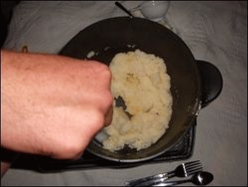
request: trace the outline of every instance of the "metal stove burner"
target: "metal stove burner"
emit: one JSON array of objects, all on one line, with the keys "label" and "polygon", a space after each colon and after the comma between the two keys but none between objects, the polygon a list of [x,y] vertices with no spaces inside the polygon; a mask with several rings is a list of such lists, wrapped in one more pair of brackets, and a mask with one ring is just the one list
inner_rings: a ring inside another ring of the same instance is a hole
[{"label": "metal stove burner", "polygon": [[79,160],[57,160],[46,157],[41,156],[27,155],[25,154],[20,156],[13,165],[13,168],[25,169],[34,170],[40,172],[52,172],[68,170],[83,169],[118,168],[124,168],[133,167],[141,165],[162,162],[173,161],[187,159],[192,155],[193,151],[195,134],[196,122],[189,130],[181,140],[172,148],[168,151],[161,155],[153,159],[142,162],[134,163],[122,163],[111,161],[106,160],[102,158],[96,156],[86,151]]}]

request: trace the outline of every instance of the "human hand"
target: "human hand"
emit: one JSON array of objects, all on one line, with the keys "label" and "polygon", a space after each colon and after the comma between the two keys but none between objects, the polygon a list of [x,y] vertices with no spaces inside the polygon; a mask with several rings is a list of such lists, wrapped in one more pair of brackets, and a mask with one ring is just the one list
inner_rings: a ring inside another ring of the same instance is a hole
[{"label": "human hand", "polygon": [[111,73],[108,67],[96,61],[84,61],[55,55],[35,54],[27,54],[11,52],[6,50],[1,50],[1,94],[2,98],[1,107],[1,146],[17,151],[36,154],[40,154],[60,159],[77,158],[82,154],[93,137],[106,125],[110,124],[112,119],[112,96],[110,91]]}]

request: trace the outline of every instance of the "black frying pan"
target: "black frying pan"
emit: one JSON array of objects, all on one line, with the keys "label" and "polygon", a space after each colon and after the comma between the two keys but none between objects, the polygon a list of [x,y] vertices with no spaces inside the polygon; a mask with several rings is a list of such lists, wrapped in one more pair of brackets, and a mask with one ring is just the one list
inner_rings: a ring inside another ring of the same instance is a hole
[{"label": "black frying pan", "polygon": [[73,38],[69,42],[58,54],[85,60],[89,54],[95,54],[91,59],[97,60],[109,65],[113,57],[120,52],[134,51],[135,49],[139,49],[147,53],[151,53],[164,59],[166,64],[168,73],[171,78],[171,91],[173,98],[173,111],[169,126],[166,132],[156,143],[145,149],[138,151],[127,148],[113,153],[103,148],[100,142],[96,140],[92,140],[87,150],[92,153],[108,160],[123,162],[136,162],[151,159],[162,154],[168,150],[181,139],[186,132],[190,129],[201,107],[202,95],[201,79],[197,62],[194,58],[190,50],[181,38],[163,26],[155,22],[140,18],[118,17],[103,20],[89,26],[80,32]]}]

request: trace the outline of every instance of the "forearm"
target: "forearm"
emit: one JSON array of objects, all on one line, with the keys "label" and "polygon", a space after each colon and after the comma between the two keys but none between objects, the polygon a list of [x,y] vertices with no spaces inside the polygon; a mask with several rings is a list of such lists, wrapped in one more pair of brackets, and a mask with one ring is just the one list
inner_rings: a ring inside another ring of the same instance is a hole
[{"label": "forearm", "polygon": [[20,53],[1,51],[1,115],[1,146],[15,151],[34,154],[40,154],[57,158],[74,158],[80,156],[96,133],[106,125],[110,124],[112,117],[112,96],[110,90],[111,73],[108,67],[101,63],[94,61],[88,61],[59,56],[59,55]]}]

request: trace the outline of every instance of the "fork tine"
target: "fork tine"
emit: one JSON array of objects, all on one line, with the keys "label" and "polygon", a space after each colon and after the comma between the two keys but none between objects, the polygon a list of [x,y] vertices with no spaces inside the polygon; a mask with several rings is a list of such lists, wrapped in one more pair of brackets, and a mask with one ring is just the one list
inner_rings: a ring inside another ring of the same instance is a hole
[{"label": "fork tine", "polygon": [[201,164],[200,160],[194,160],[196,161],[192,161],[184,163],[185,166],[193,165],[197,164]]},{"label": "fork tine", "polygon": [[187,171],[187,176],[191,175],[197,172],[202,171],[203,168],[201,167],[200,167]]},{"label": "fork tine", "polygon": [[187,166],[185,166],[186,171],[188,169],[199,167],[202,167],[202,164],[200,163],[198,164]]},{"label": "fork tine", "polygon": [[198,160],[194,161],[185,163],[185,175],[188,176],[194,174],[195,172],[202,171],[203,167],[202,169],[202,165],[200,161],[201,160]]},{"label": "fork tine", "polygon": [[202,166],[196,166],[198,167],[188,168],[186,170],[187,172],[198,169],[202,169]]}]

